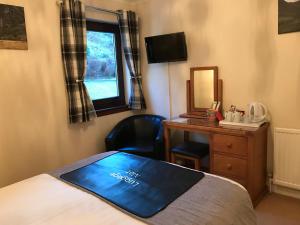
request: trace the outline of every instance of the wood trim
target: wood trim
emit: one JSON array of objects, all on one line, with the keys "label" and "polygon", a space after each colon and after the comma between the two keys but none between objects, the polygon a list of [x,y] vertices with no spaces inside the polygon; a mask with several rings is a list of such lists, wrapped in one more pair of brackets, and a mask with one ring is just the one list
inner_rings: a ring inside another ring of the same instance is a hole
[{"label": "wood trim", "polygon": [[28,46],[27,41],[16,41],[4,40],[0,40],[0,49],[7,49],[24,50],[28,50]]},{"label": "wood trim", "polygon": [[102,110],[96,110],[97,116],[97,117],[113,114],[119,113],[123,112],[128,111],[130,110],[128,106],[129,105],[124,105],[122,106],[115,107],[111,108],[107,108]]},{"label": "wood trim", "polygon": [[220,106],[219,111],[220,112],[222,113],[223,109],[223,80],[219,79],[218,80],[218,101],[220,102]]},{"label": "wood trim", "polygon": [[206,112],[201,114],[199,112],[197,113],[188,113],[180,114],[179,117],[183,118],[198,119],[207,119]]},{"label": "wood trim", "polygon": [[197,108],[195,107],[194,90],[194,73],[195,71],[204,70],[213,70],[214,72],[214,101],[218,101],[218,67],[214,66],[210,66],[212,67],[194,67],[190,68],[190,94],[191,104],[190,102],[191,107],[191,111],[192,113],[196,113],[198,112],[202,114],[203,114],[204,111],[206,114],[206,110],[209,108]]},{"label": "wood trim", "polygon": [[213,172],[214,166],[213,167],[214,158],[214,153],[213,151],[214,147],[213,138],[213,134],[211,134],[213,133],[209,134],[209,153],[210,157],[209,168],[209,172],[211,173],[215,173]]},{"label": "wood trim", "polygon": [[190,80],[187,80],[186,83],[186,95],[187,99],[186,97],[187,101],[187,112],[188,114],[191,113],[191,99],[190,84]]},{"label": "wood trim", "polygon": [[253,135],[254,132],[260,132],[262,128],[263,129],[266,129],[269,125],[270,124],[266,123],[256,131],[249,131],[237,129],[234,129],[226,128],[218,126],[218,124],[214,123],[210,123],[205,121],[205,125],[197,125],[197,123],[189,122],[192,121],[202,121],[204,120],[197,119],[191,118],[193,119],[188,119],[188,122],[186,123],[175,122],[169,121],[167,120],[163,122],[165,127],[169,129],[179,129],[191,132],[193,132],[205,134],[215,133],[232,135],[239,136],[245,136],[249,135],[249,136]]},{"label": "wood trim", "polygon": [[167,162],[170,162],[170,146],[171,148],[170,143],[170,130],[167,126],[166,123],[163,122],[164,129],[164,133],[165,149],[165,158]]}]

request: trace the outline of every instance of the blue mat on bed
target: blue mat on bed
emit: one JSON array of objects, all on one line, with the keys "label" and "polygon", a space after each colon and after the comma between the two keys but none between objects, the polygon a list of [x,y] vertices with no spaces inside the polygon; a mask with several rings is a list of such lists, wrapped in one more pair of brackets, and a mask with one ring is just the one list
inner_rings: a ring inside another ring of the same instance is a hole
[{"label": "blue mat on bed", "polygon": [[163,209],[185,192],[205,176],[203,173],[190,170],[169,164],[164,162],[125,153],[117,153],[91,164],[68,173],[61,175],[62,179],[87,190],[101,197],[123,209],[137,216],[145,218],[151,217]]}]

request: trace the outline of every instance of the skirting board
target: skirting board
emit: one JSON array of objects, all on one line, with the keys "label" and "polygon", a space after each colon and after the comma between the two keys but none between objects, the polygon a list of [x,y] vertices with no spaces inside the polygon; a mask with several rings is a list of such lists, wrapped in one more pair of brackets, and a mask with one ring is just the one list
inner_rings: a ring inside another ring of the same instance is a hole
[{"label": "skirting board", "polygon": [[272,184],[272,192],[275,193],[291,197],[295,198],[300,199],[300,191],[298,190],[291,189],[286,187],[283,187],[278,185]]}]

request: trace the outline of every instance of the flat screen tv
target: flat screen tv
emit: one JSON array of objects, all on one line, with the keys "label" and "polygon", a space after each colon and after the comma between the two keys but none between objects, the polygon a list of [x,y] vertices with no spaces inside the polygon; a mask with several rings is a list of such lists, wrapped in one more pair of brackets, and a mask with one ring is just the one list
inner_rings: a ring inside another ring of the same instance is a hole
[{"label": "flat screen tv", "polygon": [[179,32],[181,33],[175,33],[156,36],[146,37],[145,39],[147,54],[148,62],[149,64],[154,63],[170,62],[183,61],[187,60],[187,52],[186,41],[184,32]]}]

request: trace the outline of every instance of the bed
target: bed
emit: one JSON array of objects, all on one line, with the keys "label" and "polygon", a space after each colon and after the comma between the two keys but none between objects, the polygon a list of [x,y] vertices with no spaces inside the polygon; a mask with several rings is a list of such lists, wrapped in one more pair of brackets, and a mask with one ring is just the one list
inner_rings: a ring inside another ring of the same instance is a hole
[{"label": "bed", "polygon": [[48,174],[42,174],[0,189],[0,224],[3,225],[65,225],[69,225],[123,224],[137,225],[141,224],[168,225],[178,224],[187,225],[207,224],[212,225],[256,225],[256,218],[250,198],[246,190],[240,185],[233,181],[206,173],[204,178],[193,186],[164,209],[155,215],[149,218],[140,218],[119,208],[107,201],[87,191],[65,182],[60,179],[61,175],[85,166],[114,154],[117,152],[109,152],[93,156],[70,165]]}]

